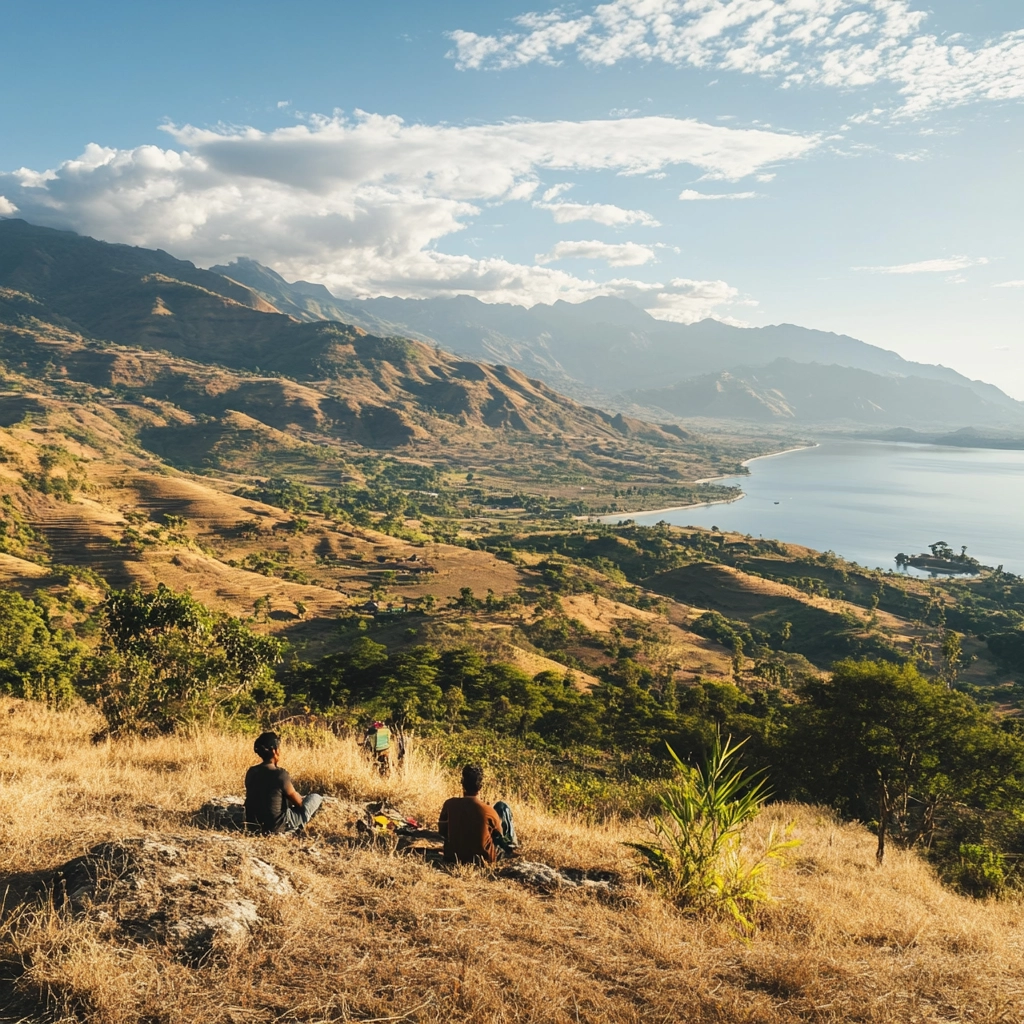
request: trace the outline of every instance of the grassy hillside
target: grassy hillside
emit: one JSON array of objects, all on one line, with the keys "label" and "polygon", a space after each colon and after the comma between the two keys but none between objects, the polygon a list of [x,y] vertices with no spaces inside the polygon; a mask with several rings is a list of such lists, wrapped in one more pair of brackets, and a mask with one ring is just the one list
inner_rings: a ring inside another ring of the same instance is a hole
[{"label": "grassy hillside", "polygon": [[[437,870],[412,855],[360,843],[351,822],[364,803],[383,798],[432,824],[453,783],[418,746],[401,776],[382,782],[357,756],[354,742],[322,736],[314,745],[290,743],[284,760],[302,790],[319,789],[336,797],[303,837],[240,838],[198,827],[194,814],[210,796],[236,793],[250,757],[248,739],[213,733],[96,745],[89,740],[96,723],[80,713],[59,715],[30,704],[6,701],[0,707],[0,734],[9,766],[0,796],[0,872],[8,889],[0,926],[0,1014],[6,1019],[126,1024],[140,1020],[192,1022],[369,1020],[535,1022],[633,1022],[659,1020],[734,1022],[861,1021],[879,1024],[968,1020],[994,1024],[1024,1016],[1019,908],[1013,903],[978,903],[943,890],[924,861],[899,851],[878,869],[868,831],[809,808],[778,805],[756,827],[791,821],[801,844],[771,878],[776,899],[760,912],[756,934],[743,941],[729,923],[680,915],[640,882],[624,841],[644,836],[639,823],[590,824],[552,814],[514,792],[497,793],[515,801],[525,858],[588,871],[616,882],[608,895],[567,888],[546,891],[478,869]],[[136,884],[74,905],[22,902],[33,888],[51,884],[56,869],[100,843],[130,853],[142,836],[156,844],[153,860],[136,862]],[[253,908],[244,927],[220,934],[201,959],[190,959],[173,940],[148,937],[143,923],[158,904],[162,935],[193,913],[247,904]],[[162,894],[145,888],[153,877],[165,880]]]},{"label": "grassy hillside", "polygon": [[[106,1021],[191,1019],[428,1020],[1001,1020],[1019,1017],[1021,991],[1010,971],[1020,938],[1013,914],[1024,847],[1024,579],[981,567],[971,579],[924,579],[852,565],[833,554],[716,530],[594,522],[592,515],[736,494],[704,482],[772,444],[770,438],[705,437],[584,407],[511,369],[458,360],[421,343],[290,318],[166,254],[114,247],[46,232],[0,265],[0,385],[0,746],[6,759],[0,799],[0,883],[11,891],[0,915],[0,1018]],[[761,907],[747,944],[717,917],[674,904],[644,881],[625,842],[639,841],[667,783],[682,777],[666,747],[697,765],[719,735],[741,740],[745,769],[765,771],[778,801],[754,821],[748,845],[792,818],[802,844],[771,882],[778,900]],[[493,792],[515,799],[525,840],[523,855],[600,884],[549,891],[471,871],[438,872],[417,858],[358,844],[353,822],[375,798],[432,823],[457,765],[483,763]],[[200,829],[195,813],[208,797],[237,793],[253,731],[270,725],[284,730],[298,783],[336,797],[304,841],[244,839]],[[347,735],[379,716],[415,733],[415,754],[397,778],[371,776]],[[54,883],[70,905],[24,903],[28,890]],[[234,938],[197,955],[188,943],[210,929]],[[113,842],[90,860],[53,872],[103,841]],[[889,842],[883,868],[871,866],[874,842]],[[969,904],[953,891],[1005,901]]]}]

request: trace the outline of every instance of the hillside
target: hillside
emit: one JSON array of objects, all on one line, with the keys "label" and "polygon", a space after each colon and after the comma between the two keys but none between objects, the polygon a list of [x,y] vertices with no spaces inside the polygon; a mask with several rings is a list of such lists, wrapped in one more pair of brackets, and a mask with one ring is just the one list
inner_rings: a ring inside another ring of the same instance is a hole
[{"label": "hillside", "polygon": [[628,392],[627,397],[640,406],[661,409],[674,415],[746,420],[757,422],[791,421],[803,424],[830,425],[916,423],[922,425],[956,422],[979,424],[991,423],[1024,425],[1024,405],[1018,410],[992,403],[964,384],[918,376],[885,376],[846,366],[796,362],[790,359],[778,359],[762,367],[738,367],[729,371],[690,377],[671,386]]},{"label": "hillside", "polygon": [[315,788],[335,797],[302,837],[246,837],[205,828],[196,811],[214,795],[235,794],[252,758],[246,738],[207,731],[117,745],[89,741],[96,723],[83,714],[56,715],[30,703],[2,701],[0,734],[19,781],[0,790],[1,874],[7,893],[0,921],[0,1015],[3,1019],[126,1024],[140,1020],[190,1022],[363,1020],[625,1024],[662,1019],[777,1024],[814,1020],[895,1024],[969,1020],[985,1024],[1021,1019],[1024,1002],[1018,967],[1023,948],[1016,904],[973,901],[946,891],[916,854],[896,852],[881,870],[874,863],[872,837],[864,828],[800,806],[776,806],[758,822],[758,831],[790,821],[801,844],[771,878],[778,899],[760,912],[756,934],[741,941],[734,925],[675,912],[639,880],[624,842],[644,837],[638,823],[583,824],[520,798],[516,803],[523,858],[586,874],[611,888],[538,885],[477,869],[436,870],[418,856],[360,840],[352,824],[368,802],[383,799],[432,824],[453,783],[420,746],[401,776],[382,782],[357,755],[355,741],[324,737],[315,745],[288,743],[284,760],[303,792]]},{"label": "hillside", "polygon": [[420,341],[368,334],[356,326],[324,321],[302,322],[280,312],[247,288],[160,252],[103,243],[6,219],[0,223],[0,317],[3,364],[21,377],[17,390],[73,390],[90,401],[118,398],[135,443],[188,470],[283,472],[299,463],[311,472],[320,466],[320,482],[337,482],[340,465],[330,461],[366,449],[399,450],[422,465],[488,474],[508,498],[524,488],[561,500],[616,491],[618,483],[637,484],[678,503],[710,489],[686,483],[736,469],[741,459],[776,446],[774,439],[735,437],[711,442],[671,424],[660,425],[583,406],[514,369],[461,360]]},{"label": "hillside", "polygon": [[[39,270],[79,241],[43,233],[17,266],[43,296],[0,285],[0,739],[17,769],[0,793],[0,825],[8,830],[0,881],[15,897],[0,912],[0,1017],[96,1020],[295,1019],[644,1020],[682,1010],[686,1019],[790,1021],[835,1008],[841,1019],[1014,1018],[1020,995],[1001,958],[1017,939],[1006,919],[1018,888],[1012,864],[1024,853],[1024,580],[985,566],[968,579],[928,579],[852,565],[830,553],[717,530],[598,522],[591,514],[735,496],[735,490],[698,482],[773,444],[770,429],[708,436],[586,408],[515,370],[459,359],[424,343],[269,311],[168,272],[167,256],[129,249],[134,264],[92,268],[92,299],[73,298],[69,272]],[[741,742],[744,770],[766,773],[778,803],[753,819],[749,844],[794,820],[802,845],[770,883],[781,903],[749,898],[756,920],[745,945],[721,915],[644,882],[626,842],[640,840],[669,778],[683,779],[668,751],[699,764],[719,735]],[[522,873],[448,872],[360,841],[353,822],[381,797],[431,824],[454,769],[470,760],[485,765],[493,792],[515,800],[524,838]],[[235,795],[253,731],[280,729],[298,782],[336,799],[302,842],[249,839],[208,830],[199,809],[209,797]],[[369,776],[351,738],[378,717],[414,736],[414,757],[392,778]],[[870,743],[911,721],[900,801],[876,820],[890,769]],[[309,949],[318,966],[297,985],[274,967],[293,949]],[[16,901],[52,884],[59,904],[52,911]],[[889,843],[883,868],[871,867],[871,845]],[[958,893],[1006,898],[1007,903],[967,904]],[[488,994],[486,977],[504,979],[501,999]],[[96,265],[110,254],[85,242]]]},{"label": "hillside", "polygon": [[[928,393],[927,380],[972,392],[975,398],[950,389],[944,394],[958,398],[948,410],[940,406],[939,421],[953,427],[995,423],[1017,424],[1023,421],[1022,406],[991,384],[970,380],[948,368],[904,360],[897,354],[846,336],[784,324],[759,328],[740,328],[709,319],[689,325],[660,321],[622,299],[600,298],[577,304],[563,302],[526,308],[505,304],[487,304],[470,297],[421,300],[386,298],[338,301],[321,287],[300,281],[291,286],[271,270],[249,259],[214,268],[303,319],[316,319],[326,315],[377,330],[433,340],[451,352],[515,366],[567,392],[629,404],[629,391],[664,387],[665,383],[724,372],[741,377],[743,368],[763,368],[779,359],[861,370],[881,378],[830,376],[827,393],[840,392],[843,420],[847,409],[857,409],[865,391],[892,389],[892,378],[908,378],[909,407],[901,414],[889,409],[887,423],[919,423],[918,397]],[[755,410],[765,415],[763,396],[751,404],[735,397],[731,401],[709,402],[699,388],[693,409],[676,402],[671,410],[678,415],[749,419]],[[831,420],[824,398],[813,418]],[[937,417],[934,410],[919,422],[930,423]],[[701,405],[713,407],[709,413],[699,411]]]}]

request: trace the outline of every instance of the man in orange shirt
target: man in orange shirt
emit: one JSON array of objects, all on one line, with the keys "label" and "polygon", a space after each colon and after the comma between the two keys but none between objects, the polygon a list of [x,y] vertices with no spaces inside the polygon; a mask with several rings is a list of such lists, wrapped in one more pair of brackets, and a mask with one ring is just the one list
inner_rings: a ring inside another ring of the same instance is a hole
[{"label": "man in orange shirt", "polygon": [[493,807],[479,799],[483,778],[483,769],[473,766],[465,766],[462,773],[463,797],[447,799],[441,810],[438,829],[444,840],[444,860],[449,863],[480,863],[493,864],[502,856],[509,856],[517,845],[511,810],[507,803],[499,801]]}]

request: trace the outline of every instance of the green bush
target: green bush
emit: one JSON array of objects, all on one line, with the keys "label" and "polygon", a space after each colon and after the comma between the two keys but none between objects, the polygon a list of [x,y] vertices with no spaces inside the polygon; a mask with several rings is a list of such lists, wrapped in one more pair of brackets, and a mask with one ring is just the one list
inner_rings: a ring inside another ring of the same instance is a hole
[{"label": "green bush", "polygon": [[947,880],[963,893],[978,898],[1002,895],[1006,887],[1006,863],[1002,854],[983,843],[972,843],[964,842],[959,845],[959,858],[947,869]]},{"label": "green bush", "polygon": [[669,747],[678,778],[659,795],[660,812],[651,821],[655,842],[628,844],[643,857],[647,878],[678,906],[700,911],[725,912],[746,930],[752,929],[751,910],[768,899],[767,870],[772,861],[777,861],[797,843],[772,827],[756,855],[744,856],[743,845],[747,827],[761,810],[769,794],[764,777],[747,777],[745,770],[734,763],[742,745],[716,735],[709,755],[700,769],[684,764]]}]

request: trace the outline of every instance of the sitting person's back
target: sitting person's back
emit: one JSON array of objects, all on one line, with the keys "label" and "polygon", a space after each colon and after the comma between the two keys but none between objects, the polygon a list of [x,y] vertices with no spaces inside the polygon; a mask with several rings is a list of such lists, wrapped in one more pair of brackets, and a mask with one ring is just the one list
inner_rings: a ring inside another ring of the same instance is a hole
[{"label": "sitting person's back", "polygon": [[495,863],[503,852],[508,852],[514,841],[514,832],[511,825],[511,811],[503,804],[499,805],[508,822],[506,828],[499,810],[480,799],[479,794],[482,787],[483,772],[480,768],[468,766],[462,772],[463,797],[447,799],[440,813],[438,829],[444,840],[444,860],[450,863]]},{"label": "sitting person's back", "polygon": [[245,777],[245,816],[247,824],[267,832],[276,833],[286,831],[286,813],[285,786],[291,782],[289,774],[285,769],[266,763],[262,763],[249,768]]},{"label": "sitting person's back", "polygon": [[303,799],[295,789],[289,773],[278,765],[280,754],[280,739],[275,733],[264,733],[255,742],[254,749],[263,762],[249,768],[245,777],[245,820],[247,827],[270,833],[277,833],[302,829],[320,808],[322,797],[314,792]]}]

